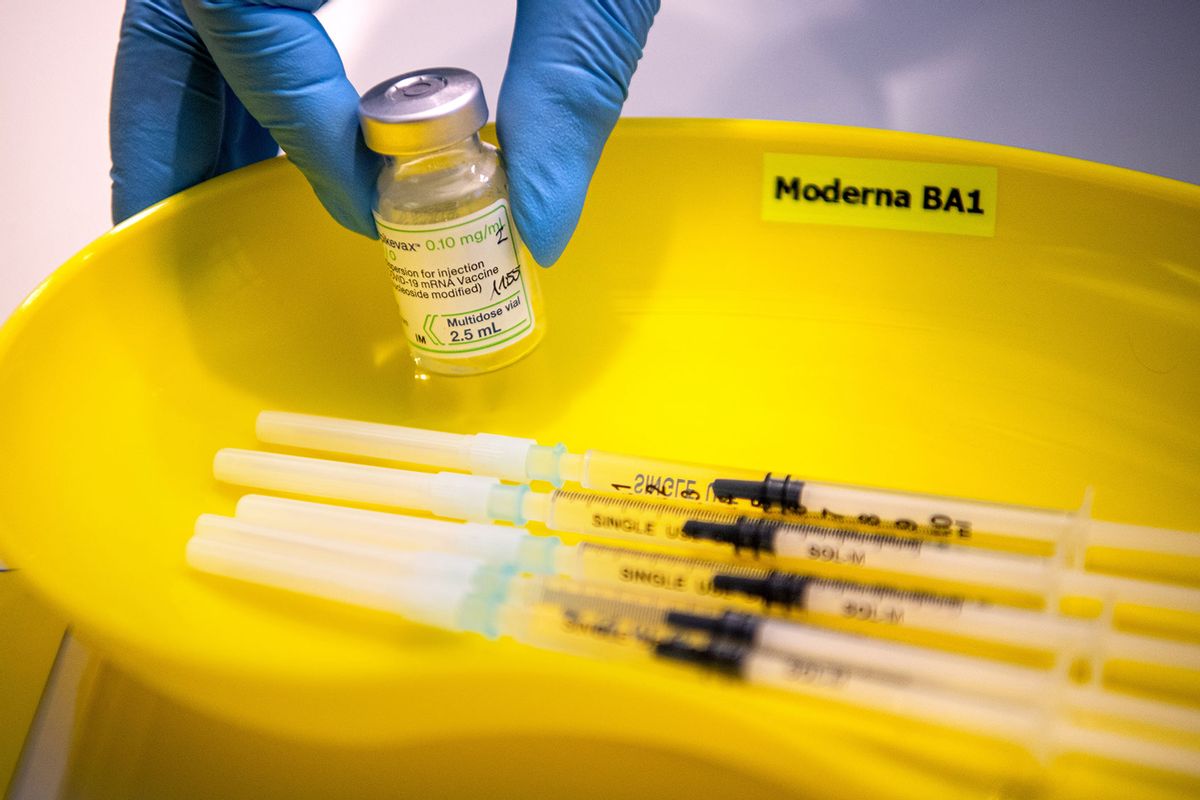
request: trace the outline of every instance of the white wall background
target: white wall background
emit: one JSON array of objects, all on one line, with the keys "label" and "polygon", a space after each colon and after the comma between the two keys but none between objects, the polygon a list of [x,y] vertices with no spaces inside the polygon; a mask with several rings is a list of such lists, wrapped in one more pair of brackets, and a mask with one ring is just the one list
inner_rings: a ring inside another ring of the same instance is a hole
[{"label": "white wall background", "polygon": [[[708,116],[794,119],[900,129],[989,141],[1081,157],[1200,183],[1200,0],[775,0],[665,0],[625,110],[630,115]],[[0,320],[46,275],[109,224],[107,126],[108,95],[122,0],[0,0]],[[334,0],[320,13],[343,55],[351,79],[360,90],[400,71],[437,64],[462,65],[481,75],[493,106],[505,63],[515,0]]]}]

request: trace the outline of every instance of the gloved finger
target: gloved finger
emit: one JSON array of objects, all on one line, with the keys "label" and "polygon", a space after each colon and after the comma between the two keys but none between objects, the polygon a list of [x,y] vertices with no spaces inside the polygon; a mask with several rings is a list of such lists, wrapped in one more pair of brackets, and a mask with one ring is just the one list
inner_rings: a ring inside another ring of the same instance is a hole
[{"label": "gloved finger", "polygon": [[233,96],[177,0],[129,0],[123,16],[111,98],[110,133],[113,221],[117,223],[170,195],[220,173],[276,154],[278,147]]},{"label": "gloved finger", "polygon": [[323,4],[323,0],[260,0],[183,0],[184,7],[228,83],[253,116],[265,126],[290,158],[300,168],[331,215],[346,227],[373,238],[376,234],[371,211],[371,195],[379,161],[364,145],[359,133],[357,115],[358,95],[348,81],[333,43],[312,13]]},{"label": "gloved finger", "polygon": [[280,148],[271,135],[247,110],[227,83],[223,81],[225,101],[220,150],[218,154],[215,174],[221,174],[279,154]]},{"label": "gloved finger", "polygon": [[618,118],[658,5],[658,0],[519,0],[515,29],[506,73],[501,89],[497,118],[498,136],[506,158],[516,220],[529,249],[538,262],[546,267],[558,260],[578,222],[588,186],[607,139]]}]

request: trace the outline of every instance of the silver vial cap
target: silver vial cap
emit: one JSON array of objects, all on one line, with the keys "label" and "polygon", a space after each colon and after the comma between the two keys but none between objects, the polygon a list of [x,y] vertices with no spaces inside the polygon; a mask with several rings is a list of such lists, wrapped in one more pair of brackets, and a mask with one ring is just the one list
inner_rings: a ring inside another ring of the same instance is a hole
[{"label": "silver vial cap", "polygon": [[388,155],[415,154],[436,150],[468,137],[478,131],[487,121],[488,109],[479,78],[470,71],[456,68],[433,68],[405,73],[380,83],[361,96],[359,104],[359,118],[366,144],[374,151]]}]

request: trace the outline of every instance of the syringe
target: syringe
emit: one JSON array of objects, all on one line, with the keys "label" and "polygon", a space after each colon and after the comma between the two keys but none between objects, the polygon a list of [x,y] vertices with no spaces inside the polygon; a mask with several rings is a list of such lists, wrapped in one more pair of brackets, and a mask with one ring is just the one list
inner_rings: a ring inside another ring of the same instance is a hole
[{"label": "syringe", "polygon": [[[820,482],[767,475],[763,471],[704,465],[589,450],[582,454],[569,453],[563,445],[543,446],[530,439],[490,434],[465,435],[311,415],[263,411],[257,421],[257,435],[263,442],[363,456],[518,481],[547,481],[557,487],[571,481],[593,490],[644,495],[696,503],[724,502],[784,513],[821,523],[883,533],[894,533],[1058,556],[1069,564],[1082,566],[1089,547],[1130,550],[1162,556],[1151,560],[1139,559],[1140,568],[1172,580],[1194,584],[1200,575],[1200,534],[1088,519],[1085,511],[1063,511]],[[1129,559],[1108,558],[1104,568],[1118,572]]]},{"label": "syringe", "polygon": [[889,626],[897,626],[1022,648],[1073,653],[1076,660],[1088,660],[1091,673],[1097,675],[1107,659],[1162,665],[1200,673],[1200,646],[1112,630],[1103,619],[1079,620],[1020,609],[1001,607],[967,598],[903,590],[872,584],[863,584],[780,571],[722,570],[718,565],[711,577],[712,588],[718,593],[751,598],[761,603],[764,613],[787,616],[790,610],[802,610],[817,617],[837,617]]},{"label": "syringe", "polygon": [[[450,473],[426,473],[255,451],[224,449],[215,456],[214,473],[219,480],[251,487],[344,501],[425,511],[440,516],[474,521],[539,522],[554,530],[603,537],[688,547],[688,538],[682,535],[683,524],[690,519],[725,524],[737,523],[737,516],[697,508],[685,503],[665,503],[562,490],[536,492],[524,485],[506,485],[493,478]],[[803,539],[810,545],[821,544],[815,559],[803,554],[792,563],[817,567],[837,559],[838,565],[924,579],[976,598],[1037,607],[1047,598],[1084,597],[1103,604],[1125,603],[1183,611],[1185,626],[1200,609],[1200,592],[1183,588],[1081,572],[1038,557],[981,551],[887,536],[877,536],[806,526]],[[711,559],[733,558],[725,546],[692,541],[691,548]]]},{"label": "syringe", "polygon": [[[1055,706],[1072,703],[1070,692],[1052,702],[1038,703],[1036,694],[1026,695],[1035,702],[1000,704],[912,685],[885,672],[858,670],[824,657],[804,657],[779,653],[717,638],[699,646],[687,640],[666,640],[655,645],[656,656],[727,675],[749,684],[773,688],[808,697],[835,699],[856,706],[922,722],[953,727],[1021,744],[1037,757],[1049,761],[1063,755],[1077,753],[1200,778],[1200,750],[1166,741],[1148,741],[1143,738],[1080,725]],[[1149,701],[1133,701],[1162,708],[1164,719],[1173,722],[1190,712]],[[1094,702],[1096,693],[1084,690],[1076,697],[1084,703]],[[1189,721],[1187,731],[1195,732],[1194,723]]]},{"label": "syringe", "polygon": [[1067,673],[1060,669],[1052,671],[990,663],[977,658],[952,655],[915,647],[820,629],[760,615],[727,610],[720,612],[666,611],[665,623],[676,630],[705,633],[710,638],[784,656],[829,660],[864,675],[876,674],[907,685],[921,685],[1020,701],[1052,697],[1065,708],[1073,708],[1129,720],[1150,720],[1170,729],[1200,733],[1200,711],[1169,703],[1149,701],[1102,690],[1093,674],[1086,686],[1069,684]]},{"label": "syringe", "polygon": [[1090,673],[1099,675],[1107,658],[1200,671],[1200,647],[1096,628],[1099,622],[1070,619],[954,597],[789,573],[772,573],[758,567],[740,567],[675,555],[586,542],[569,546],[553,536],[536,536],[520,528],[445,521],[254,494],[239,499],[236,513],[239,520],[268,528],[319,537],[327,543],[412,550],[434,550],[510,564],[518,571],[542,575],[560,575],[628,590],[654,590],[687,598],[710,599],[747,610],[800,612],[813,621],[864,620],[888,627],[915,629],[952,637],[1050,653],[1068,649],[1076,661],[1087,660]]},{"label": "syringe", "polygon": [[[511,577],[498,586],[489,579],[483,589],[471,573],[439,578],[390,577],[378,565],[357,570],[350,561],[329,566],[324,549],[295,545],[281,550],[268,538],[258,545],[245,538],[231,544],[219,531],[201,527],[188,545],[188,560],[194,567],[208,572],[401,614],[410,620],[451,630],[474,631],[492,637],[501,635],[547,649],[575,652],[594,651],[597,637],[625,646],[655,639],[640,632],[632,636],[586,625],[560,625],[564,609],[571,609],[570,592],[547,587],[547,579]],[[741,647],[737,658],[714,659],[715,645],[700,647],[685,638],[657,646],[657,655],[719,665],[753,682],[779,684],[794,689],[799,665],[820,665],[821,673],[837,677],[823,685],[801,682],[804,691],[896,714],[1012,740],[1042,752],[1083,752],[1193,775],[1200,774],[1195,751],[1136,737],[1083,727],[1040,709],[1017,708],[1014,702],[1000,708],[978,698],[928,687],[911,672],[912,662],[890,672],[849,667],[830,654],[783,655]],[[1128,698],[1113,698],[1114,714],[1174,729],[1195,730],[1187,711]],[[670,612],[669,606],[648,604],[629,598],[622,603],[641,607],[642,632],[657,631]],[[824,640],[819,644],[853,660],[865,656],[855,645]],[[951,675],[961,659],[948,657],[927,675]],[[1006,692],[1016,689],[1020,668],[1005,668]],[[580,594],[568,620],[574,620],[587,601]],[[808,645],[793,639],[788,645],[798,652]],[[1043,688],[1035,678],[1025,695]],[[615,615],[627,619],[627,611]]]}]

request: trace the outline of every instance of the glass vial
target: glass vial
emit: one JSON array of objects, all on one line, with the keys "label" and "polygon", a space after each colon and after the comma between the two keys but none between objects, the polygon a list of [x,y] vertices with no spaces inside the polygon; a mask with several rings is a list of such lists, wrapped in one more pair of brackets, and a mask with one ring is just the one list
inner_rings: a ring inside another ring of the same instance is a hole
[{"label": "glass vial", "polygon": [[360,98],[359,118],[367,146],[386,157],[376,184],[374,214],[399,307],[405,337],[417,368],[446,375],[473,375],[507,366],[533,351],[545,331],[541,302],[533,261],[514,227],[509,201],[507,178],[497,149],[479,139],[478,130],[487,122],[488,110],[479,79],[466,69],[439,68],[403,74],[375,86]]}]

